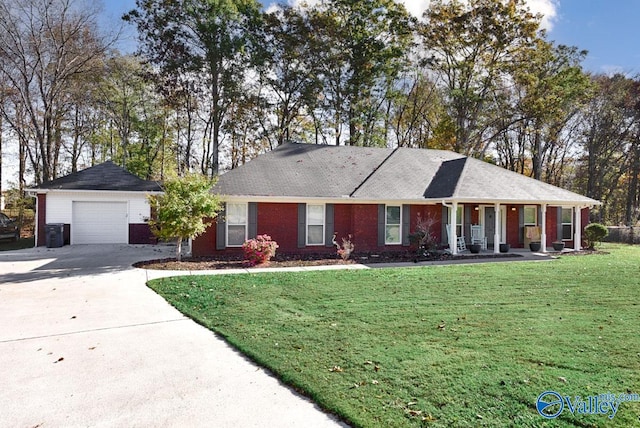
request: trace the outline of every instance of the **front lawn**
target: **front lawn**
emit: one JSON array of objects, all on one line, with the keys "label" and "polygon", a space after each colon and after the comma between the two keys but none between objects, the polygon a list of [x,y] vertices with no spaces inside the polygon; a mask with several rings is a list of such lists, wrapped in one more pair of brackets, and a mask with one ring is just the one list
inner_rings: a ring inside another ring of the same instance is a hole
[{"label": "front lawn", "polygon": [[414,268],[182,277],[153,280],[149,285],[182,312],[225,337],[235,347],[352,425],[369,427],[418,426],[630,426],[640,424],[640,402],[623,402],[612,420],[603,415],[573,414],[566,408],[557,419],[543,419],[535,409],[536,398],[548,389],[574,399],[608,393],[640,394],[640,306],[640,247],[606,246],[607,255],[567,256],[552,262],[517,262]]}]

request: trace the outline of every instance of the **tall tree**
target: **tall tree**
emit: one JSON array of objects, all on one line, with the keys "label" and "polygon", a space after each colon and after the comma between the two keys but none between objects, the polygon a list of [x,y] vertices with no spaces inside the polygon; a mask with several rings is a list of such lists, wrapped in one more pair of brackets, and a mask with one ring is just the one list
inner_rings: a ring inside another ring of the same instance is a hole
[{"label": "tall tree", "polygon": [[508,82],[510,73],[514,66],[519,66],[518,61],[525,57],[521,52],[530,49],[537,37],[540,19],[529,12],[523,0],[511,0],[507,2],[500,0],[432,0],[424,15],[425,21],[419,28],[425,54],[429,58],[438,81],[444,87],[449,112],[455,124],[456,139],[454,150],[462,153],[483,156],[488,146],[483,138],[483,133],[493,118],[486,116],[490,110],[489,106],[497,89]]},{"label": "tall tree", "polygon": [[253,60],[253,50],[252,35],[260,15],[260,5],[254,0],[136,0],[137,8],[124,15],[125,20],[137,25],[141,46],[140,53],[159,68],[169,82],[178,80],[186,74],[199,78],[199,84],[208,89],[209,99],[208,120],[211,124],[208,140],[207,155],[202,167],[204,173],[216,175],[219,168],[219,151],[223,136],[223,126],[230,105],[241,89],[247,67]]},{"label": "tall tree", "polygon": [[[99,63],[110,43],[96,34],[97,9],[90,4],[72,0],[26,0],[18,2],[0,1],[0,79],[17,93],[19,107],[15,109],[3,108],[2,114],[7,123],[18,136],[19,141],[33,141],[36,145],[30,149],[36,154],[30,157],[33,163],[37,158],[38,164],[33,165],[36,183],[56,178],[62,139],[62,120],[68,112],[68,91],[78,75],[92,72]],[[21,112],[25,114],[26,121],[21,124]]]},{"label": "tall tree", "polygon": [[385,144],[386,129],[379,129],[384,106],[399,75],[407,63],[407,52],[412,42],[413,32],[413,21],[402,4],[389,0],[330,0],[309,11],[313,34],[313,47],[312,56],[314,63],[320,66],[319,75],[323,86],[322,105],[334,128],[334,142],[341,145],[344,125],[348,132],[348,145],[366,145]]},{"label": "tall tree", "polygon": [[[527,51],[526,57],[520,58],[519,63],[528,65],[514,69],[514,83],[521,91],[516,107],[519,114],[518,120],[527,124],[526,129],[531,162],[531,176],[539,180],[543,178],[543,172],[553,170],[553,161],[562,147],[562,133],[566,125],[574,117],[582,103],[588,99],[590,91],[590,80],[582,71],[580,64],[586,55],[586,51],[579,51],[574,47],[569,47],[562,45],[556,46],[539,38],[533,48]],[[551,181],[549,172],[545,178],[547,182]]]},{"label": "tall tree", "polygon": [[264,84],[263,97],[275,118],[275,124],[268,120],[268,113],[263,120],[267,121],[264,126],[268,138],[273,134],[277,146],[290,140],[303,137],[305,130],[300,126],[301,118],[305,113],[305,107],[314,106],[320,88],[319,79],[317,79],[318,66],[310,55],[312,48],[312,30],[307,14],[297,8],[285,6],[265,15],[263,54],[264,61],[260,69],[260,76]]},{"label": "tall tree", "polygon": [[596,214],[598,221],[616,223],[624,221],[624,201],[615,202],[628,192],[623,191],[621,178],[629,172],[629,144],[634,141],[639,119],[637,112],[639,102],[634,80],[619,74],[613,76],[595,75],[592,79],[597,89],[593,98],[581,113],[580,119],[582,135],[580,140],[583,155],[579,167],[578,179],[581,184],[580,190],[588,196],[602,201],[603,205]]}]

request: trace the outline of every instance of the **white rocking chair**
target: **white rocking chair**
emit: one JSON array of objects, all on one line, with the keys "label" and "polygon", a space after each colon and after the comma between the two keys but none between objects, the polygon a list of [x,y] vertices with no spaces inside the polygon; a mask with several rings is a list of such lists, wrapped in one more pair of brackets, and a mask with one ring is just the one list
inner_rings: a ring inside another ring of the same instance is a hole
[{"label": "white rocking chair", "polygon": [[[460,252],[465,251],[467,250],[466,243],[464,239],[464,237],[458,236],[457,239],[457,251]],[[450,225],[446,223],[447,241],[449,244],[450,240],[450,233],[451,235],[450,229]]]},{"label": "white rocking chair", "polygon": [[471,244],[478,244],[480,245],[482,250],[486,250],[487,248],[487,240],[486,236],[482,236],[482,226],[480,225],[472,225],[470,226],[471,232]]}]

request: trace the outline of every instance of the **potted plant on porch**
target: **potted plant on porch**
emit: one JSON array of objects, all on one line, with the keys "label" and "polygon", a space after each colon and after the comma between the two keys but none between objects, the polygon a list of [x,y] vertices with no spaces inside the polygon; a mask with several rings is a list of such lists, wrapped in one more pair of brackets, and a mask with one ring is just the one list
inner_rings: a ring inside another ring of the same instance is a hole
[{"label": "potted plant on porch", "polygon": [[505,244],[501,244],[503,243],[499,244],[499,249],[500,253],[507,253],[510,249],[510,244],[504,243]]},{"label": "potted plant on porch", "polygon": [[530,249],[532,252],[536,252],[540,251],[541,247],[541,242],[530,242],[529,245]]},{"label": "potted plant on porch", "polygon": [[469,246],[470,252],[476,254],[480,252],[481,248],[481,244],[470,244]]},{"label": "potted plant on porch", "polygon": [[560,251],[564,250],[565,244],[564,242],[560,241],[555,241],[553,242],[552,243],[553,249],[556,251]]}]

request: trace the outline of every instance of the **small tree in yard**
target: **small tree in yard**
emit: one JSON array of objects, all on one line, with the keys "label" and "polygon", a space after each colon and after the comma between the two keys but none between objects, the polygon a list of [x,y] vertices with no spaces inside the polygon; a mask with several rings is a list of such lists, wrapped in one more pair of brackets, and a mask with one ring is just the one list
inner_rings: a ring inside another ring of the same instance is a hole
[{"label": "small tree in yard", "polygon": [[164,194],[148,196],[151,206],[156,210],[156,218],[148,220],[154,235],[161,239],[169,240],[175,238],[177,242],[177,260],[181,262],[182,252],[182,240],[186,238],[194,238],[203,233],[213,221],[204,219],[213,219],[221,209],[221,203],[218,197],[209,191],[214,183],[206,177],[198,174],[190,174],[183,177],[170,179],[164,182]]}]

